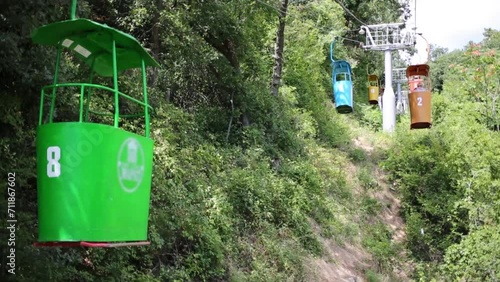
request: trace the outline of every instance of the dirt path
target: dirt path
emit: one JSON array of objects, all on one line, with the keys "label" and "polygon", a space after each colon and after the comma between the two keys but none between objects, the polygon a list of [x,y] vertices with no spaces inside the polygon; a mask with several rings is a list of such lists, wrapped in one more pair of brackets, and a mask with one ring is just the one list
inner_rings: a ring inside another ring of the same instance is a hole
[{"label": "dirt path", "polygon": [[[366,157],[366,161],[362,164],[369,169],[379,188],[366,192],[357,181],[357,177],[360,167],[359,163],[350,162],[346,163],[345,169],[349,183],[353,188],[352,192],[354,197],[363,193],[367,194],[372,198],[377,200],[381,205],[381,210],[376,217],[392,231],[392,240],[396,243],[400,243],[404,241],[406,237],[403,219],[399,216],[400,202],[396,196],[391,183],[388,183],[385,173],[378,167],[376,153],[377,149],[374,145],[372,139],[368,136],[361,135],[354,139],[352,143],[357,150],[362,150]],[[315,281],[361,282],[367,280],[363,279],[365,270],[370,269],[374,269],[372,256],[358,243],[348,243],[340,244],[331,239],[319,237],[325,249],[325,255],[321,258],[312,258],[309,264],[310,270],[315,275]],[[391,276],[396,277],[398,281],[409,281],[407,274],[409,267],[408,265],[396,265]],[[321,234],[319,226],[315,223],[311,222],[317,234]],[[387,277],[381,281],[391,281]],[[406,256],[403,252],[399,256]]]}]

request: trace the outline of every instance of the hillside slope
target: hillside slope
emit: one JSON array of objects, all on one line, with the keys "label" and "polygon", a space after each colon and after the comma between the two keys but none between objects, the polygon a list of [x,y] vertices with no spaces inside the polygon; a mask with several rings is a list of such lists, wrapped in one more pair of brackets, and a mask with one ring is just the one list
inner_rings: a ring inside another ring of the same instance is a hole
[{"label": "hillside slope", "polygon": [[[344,218],[346,225],[353,229],[348,235],[341,239],[335,238],[325,238],[322,234],[322,228],[311,220],[312,225],[324,248],[325,252],[323,257],[309,259],[309,270],[314,277],[314,281],[409,281],[408,276],[412,269],[403,248],[406,235],[404,223],[399,214],[400,202],[397,194],[392,184],[387,182],[387,175],[379,166],[379,162],[388,146],[387,142],[388,137],[381,133],[375,133],[359,126],[357,122],[350,120],[353,137],[351,144],[352,148],[347,148],[347,161],[343,167],[347,174],[348,183],[352,190],[352,200],[344,204],[340,212]],[[337,154],[336,149],[324,154]]]}]

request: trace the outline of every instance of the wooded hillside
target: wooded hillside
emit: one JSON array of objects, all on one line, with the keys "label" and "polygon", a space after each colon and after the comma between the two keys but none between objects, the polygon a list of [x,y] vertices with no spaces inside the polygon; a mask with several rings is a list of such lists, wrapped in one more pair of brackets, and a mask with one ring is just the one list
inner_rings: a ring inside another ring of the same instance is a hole
[{"label": "wooded hillside", "polygon": [[[403,21],[409,14],[408,1],[318,0],[215,0],[211,1],[167,0],[78,1],[76,16],[103,23],[135,36],[161,66],[148,69],[148,96],[155,113],[151,117],[151,138],[155,141],[149,222],[150,246],[115,248],[34,248],[38,235],[36,153],[36,132],[39,116],[41,87],[52,83],[57,50],[32,43],[31,32],[42,25],[69,19],[70,1],[26,1],[2,0],[0,14],[0,168],[6,184],[9,173],[16,173],[15,210],[17,222],[15,242],[15,274],[9,273],[9,232],[1,232],[1,281],[323,281],[340,281],[312,270],[311,260],[326,257],[325,239],[337,246],[354,246],[367,253],[365,260],[351,268],[364,281],[499,281],[500,271],[500,31],[486,28],[483,41],[452,52],[433,45],[430,66],[433,85],[432,104],[432,129],[411,130],[409,113],[398,115],[396,131],[392,134],[381,133],[382,117],[379,107],[367,104],[367,71],[383,76],[383,53],[362,50],[359,23],[386,23]],[[354,114],[338,115],[333,104],[329,46],[335,38],[335,57],[349,61],[353,67]],[[60,82],[78,82],[89,76],[89,68],[68,53],[62,53],[59,75]],[[399,198],[404,225],[397,231],[405,234],[405,240],[395,240],[395,230],[379,215],[395,208],[375,196],[383,191]],[[79,100],[70,92],[56,104],[57,121],[74,120]],[[119,76],[120,92],[140,93],[140,70],[127,70]],[[119,127],[129,131],[143,131],[142,120],[122,119]],[[100,110],[113,112],[112,99],[99,98]],[[7,186],[0,201],[5,219],[9,196]],[[94,81],[111,86],[113,80],[97,77]],[[394,53],[395,66],[406,62]],[[10,224],[2,218],[0,228],[5,231]],[[358,144],[366,139],[370,149]],[[123,112],[134,110],[125,104]],[[332,259],[329,265],[342,265]]]}]

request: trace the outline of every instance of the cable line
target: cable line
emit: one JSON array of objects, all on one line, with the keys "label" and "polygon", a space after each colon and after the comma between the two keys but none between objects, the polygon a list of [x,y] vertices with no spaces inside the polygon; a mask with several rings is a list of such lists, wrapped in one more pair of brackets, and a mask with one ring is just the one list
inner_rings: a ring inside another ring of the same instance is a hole
[{"label": "cable line", "polygon": [[361,41],[360,41],[352,39],[339,36],[336,37],[338,38],[350,41],[355,42],[362,44],[365,44]]},{"label": "cable line", "polygon": [[335,0],[335,2],[336,2],[349,14],[355,19],[363,25],[367,26],[365,25],[368,25],[359,19],[348,9],[338,0]]},{"label": "cable line", "polygon": [[264,2],[260,0],[255,0],[255,1],[260,3],[266,6],[271,8],[279,13],[281,13],[282,12],[280,8],[275,7],[272,5]]}]

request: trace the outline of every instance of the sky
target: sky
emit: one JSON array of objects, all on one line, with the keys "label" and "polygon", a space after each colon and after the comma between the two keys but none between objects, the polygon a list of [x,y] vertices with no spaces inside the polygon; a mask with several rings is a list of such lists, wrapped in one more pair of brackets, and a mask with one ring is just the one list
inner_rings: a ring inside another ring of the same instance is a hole
[{"label": "sky", "polygon": [[[491,28],[500,30],[500,0],[476,0],[468,1],[462,0],[412,0],[411,6],[412,10],[415,8],[415,1],[416,1],[416,23],[417,31],[431,44],[446,48],[450,51],[457,49],[461,49],[468,44],[469,41],[478,42],[484,38],[483,33],[485,28]],[[425,51],[426,47],[425,40],[417,35],[417,48],[419,51],[419,55],[424,61],[427,55]],[[407,23],[413,25],[415,22],[415,11],[412,12],[412,17]]]}]

